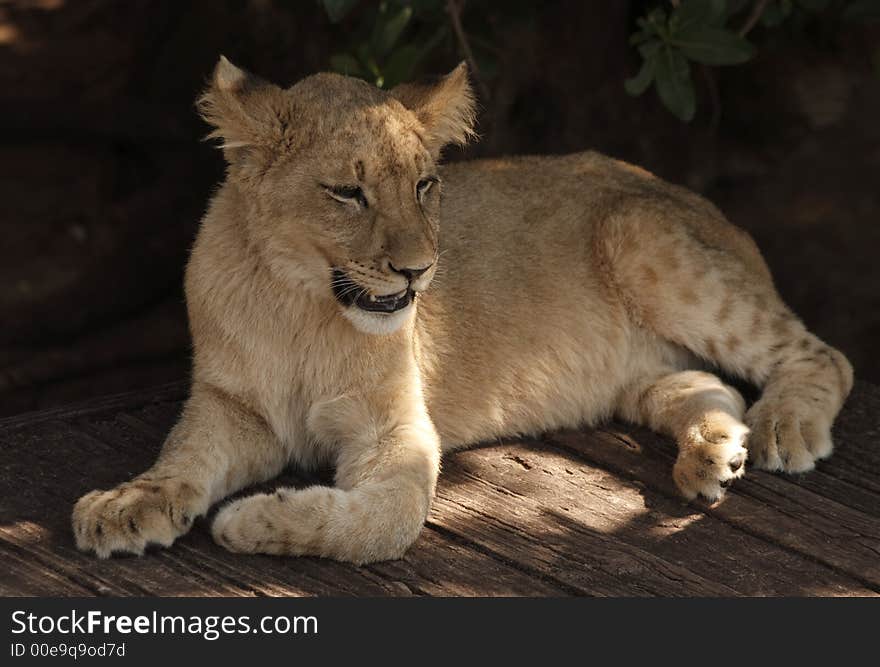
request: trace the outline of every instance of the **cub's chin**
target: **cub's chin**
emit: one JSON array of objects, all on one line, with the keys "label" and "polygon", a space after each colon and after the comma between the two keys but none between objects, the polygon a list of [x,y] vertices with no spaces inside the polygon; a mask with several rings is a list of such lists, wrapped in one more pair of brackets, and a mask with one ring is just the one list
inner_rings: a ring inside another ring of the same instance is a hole
[{"label": "cub's chin", "polygon": [[345,316],[360,332],[377,335],[387,335],[399,330],[410,318],[414,310],[413,303],[417,295],[410,286],[396,293],[384,295],[376,295],[353,280],[342,269],[334,269],[331,285],[333,293]]},{"label": "cub's chin", "polygon": [[369,334],[378,335],[386,335],[396,332],[411,318],[415,310],[412,301],[406,307],[388,313],[363,310],[355,304],[344,308],[343,313],[358,331]]}]

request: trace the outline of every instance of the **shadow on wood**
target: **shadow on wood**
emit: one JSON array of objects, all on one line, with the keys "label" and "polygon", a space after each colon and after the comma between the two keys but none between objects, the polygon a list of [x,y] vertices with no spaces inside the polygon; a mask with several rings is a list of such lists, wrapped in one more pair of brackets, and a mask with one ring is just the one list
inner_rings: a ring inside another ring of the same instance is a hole
[{"label": "shadow on wood", "polygon": [[[880,460],[880,388],[859,383],[836,425],[836,455],[805,476],[787,477],[752,471],[719,504],[684,503],[674,489],[670,472],[675,453],[673,443],[642,429],[616,423],[597,430],[555,433],[538,440],[508,440],[447,456],[433,511],[419,539],[402,560],[359,567],[318,559],[235,555],[212,543],[205,518],[171,548],[142,557],[101,561],[76,551],[69,525],[70,510],[78,497],[91,489],[111,487],[145,470],[155,459],[163,439],[176,418],[187,388],[174,384],[148,392],[111,397],[71,407],[28,414],[0,421],[1,473],[0,550],[6,566],[0,574],[0,595],[80,595],[250,596],[279,595],[602,596],[876,595],[880,590]],[[332,471],[310,478],[292,470],[262,488],[330,481]]]}]

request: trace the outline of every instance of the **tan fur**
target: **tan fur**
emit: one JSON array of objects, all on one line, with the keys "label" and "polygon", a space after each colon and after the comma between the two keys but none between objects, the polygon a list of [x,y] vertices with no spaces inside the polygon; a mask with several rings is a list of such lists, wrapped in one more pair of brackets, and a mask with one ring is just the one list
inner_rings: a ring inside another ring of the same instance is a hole
[{"label": "tan fur", "polygon": [[[187,271],[186,289],[195,353],[192,395],[153,469],[109,492],[93,492],[79,501],[72,516],[78,546],[104,557],[115,551],[141,552],[149,541],[168,545],[213,504],[246,485],[271,478],[291,461],[306,467],[327,461],[336,465],[336,485],[245,497],[222,508],[213,525],[215,540],[234,551],[320,555],[359,563],[400,556],[418,535],[432,501],[442,452],[499,437],[594,424],[615,414],[668,434],[680,444],[673,477],[684,495],[720,498],[727,483],[743,474],[746,451],[754,466],[800,473],[831,452],[830,426],[852,385],[852,368],[841,354],[809,333],[781,301],[755,244],[705,200],[644,171],[594,153],[478,161],[437,168],[435,161],[445,143],[465,141],[472,133],[473,101],[463,66],[434,86],[407,86],[389,94],[349,78],[322,73],[285,90],[258,80],[222,58],[200,106],[229,160],[228,174],[203,220]],[[411,285],[419,294],[414,304],[392,315],[369,313],[334,298],[334,269],[343,269],[365,295],[384,296],[406,289],[409,279],[395,268],[426,269]],[[740,394],[701,368],[713,364],[764,387],[763,397],[747,412]],[[368,208],[331,188],[359,184]],[[417,196],[420,178],[442,176],[440,184]]]}]

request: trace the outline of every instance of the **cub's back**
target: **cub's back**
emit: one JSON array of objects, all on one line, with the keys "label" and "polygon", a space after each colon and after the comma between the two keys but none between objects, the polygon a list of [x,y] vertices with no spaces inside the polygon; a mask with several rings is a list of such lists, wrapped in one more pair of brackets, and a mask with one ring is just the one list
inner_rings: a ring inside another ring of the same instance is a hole
[{"label": "cub's back", "polygon": [[757,275],[770,282],[770,274],[755,243],[747,233],[728,222],[711,202],[691,191],[662,180],[642,168],[590,151],[560,156],[528,156],[455,163],[444,167],[440,241],[448,284],[472,276],[500,279],[516,275],[521,284],[527,276],[530,282],[542,283],[542,276],[564,279],[558,272],[566,269],[569,280],[577,278],[578,265],[583,265],[599,224],[612,218],[625,217],[676,226],[706,245],[733,253],[748,264]]},{"label": "cub's back", "polygon": [[690,191],[670,184],[637,167],[591,152],[555,157],[523,157],[456,163],[443,168],[439,270],[429,290],[420,297],[417,340],[428,406],[446,447],[523,430],[535,423],[564,426],[600,417],[635,365],[654,363],[654,355],[665,354],[663,346],[646,344],[646,335],[633,325],[616,291],[608,288],[611,268],[598,262],[596,248],[604,243],[609,225],[633,225],[647,245],[653,237],[652,228],[675,227],[678,234],[699,239],[701,245],[737,255],[754,268],[755,275],[770,275],[749,235],[729,224],[712,204]]},{"label": "cub's back", "polygon": [[[453,164],[443,169],[443,198],[440,227],[440,268],[429,290],[420,297],[418,328],[420,359],[429,409],[446,447],[530,428],[534,423],[565,425],[595,418],[591,406],[607,405],[617,385],[614,374],[623,372],[630,349],[625,313],[606,291],[591,262],[594,222],[605,216],[628,190],[635,193],[650,176],[628,171],[594,152],[560,157],[524,157]],[[595,377],[603,377],[608,381],[595,384]]]}]

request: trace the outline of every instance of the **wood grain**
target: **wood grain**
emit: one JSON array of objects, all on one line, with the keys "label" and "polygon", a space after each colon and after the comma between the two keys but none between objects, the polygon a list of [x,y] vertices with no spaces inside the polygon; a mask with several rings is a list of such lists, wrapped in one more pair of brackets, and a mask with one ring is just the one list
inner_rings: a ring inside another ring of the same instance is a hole
[{"label": "wood grain", "polygon": [[[670,472],[676,449],[670,441],[642,429],[615,423],[593,430],[554,433],[537,440],[511,440],[447,456],[435,504],[420,538],[402,560],[357,567],[318,559],[235,555],[215,546],[208,532],[210,515],[170,549],[151,552],[144,557],[99,561],[74,549],[68,516],[77,497],[94,488],[108,488],[138,474],[152,462],[180,409],[187,387],[178,384],[0,420],[0,595],[111,596],[136,595],[193,596],[806,596],[878,595],[880,586],[880,388],[862,383],[857,386],[835,429],[837,452],[814,472],[796,478],[751,471],[718,504],[684,503],[673,488]],[[292,469],[261,489],[331,482],[332,470],[309,476]]]}]

